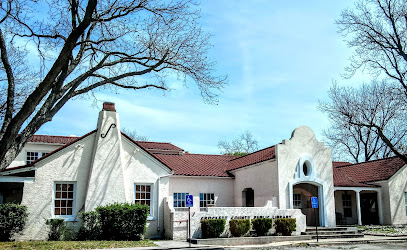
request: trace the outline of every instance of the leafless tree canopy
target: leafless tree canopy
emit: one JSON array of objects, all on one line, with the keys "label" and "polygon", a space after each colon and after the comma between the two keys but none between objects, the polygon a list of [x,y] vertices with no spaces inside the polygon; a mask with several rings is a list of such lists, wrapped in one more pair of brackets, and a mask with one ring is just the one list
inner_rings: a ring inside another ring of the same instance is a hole
[{"label": "leafless tree canopy", "polygon": [[65,1],[51,0],[47,1],[15,0],[1,1],[0,10],[0,50],[1,56],[0,75],[0,117],[1,121],[0,140],[0,169],[5,168],[15,157],[29,138],[46,122],[50,121],[66,102],[72,98],[101,89],[110,89],[114,91],[119,88],[134,90],[154,88],[167,91],[166,77],[174,74],[181,80],[191,79],[197,84],[205,101],[210,102],[216,101],[216,92],[225,84],[225,78],[215,76],[214,63],[206,55],[211,46],[208,35],[199,27],[199,12],[193,0],[91,0],[83,1],[73,0]]},{"label": "leafless tree canopy", "polygon": [[221,154],[236,155],[242,155],[246,154],[251,153],[258,150],[259,149],[258,142],[252,135],[250,131],[245,131],[245,132],[241,134],[238,138],[231,141],[220,141],[219,140],[218,145],[219,150],[220,148]]},{"label": "leafless tree canopy", "polygon": [[385,140],[387,140],[398,150],[402,149],[406,139],[405,136],[407,128],[405,124],[406,115],[405,108],[404,95],[399,93],[396,85],[381,81],[363,85],[359,88],[345,87],[338,87],[335,83],[328,92],[330,100],[329,102],[320,102],[319,109],[327,114],[331,124],[330,128],[324,131],[325,136],[328,140],[328,144],[334,148],[334,156],[340,160],[347,160],[353,162],[358,162],[387,157],[395,154]]},{"label": "leafless tree canopy", "polygon": [[348,78],[353,76],[356,71],[360,69],[365,69],[377,76],[384,72],[387,77],[400,83],[407,94],[407,87],[406,77],[407,67],[407,34],[407,2],[403,0],[360,0],[355,4],[355,8],[343,11],[340,19],[336,21],[338,25],[340,33],[345,37],[349,46],[356,49],[351,59],[351,63],[346,69]]},{"label": "leafless tree canopy", "polygon": [[124,133],[134,140],[137,141],[147,141],[150,139],[146,136],[142,135],[138,133],[137,132],[136,130],[126,129],[128,128],[123,128],[122,131]]},{"label": "leafless tree canopy", "polygon": [[406,127],[404,123],[406,117],[407,89],[406,75],[407,71],[407,2],[400,0],[357,0],[354,7],[343,11],[339,20],[336,21],[340,32],[354,52],[346,69],[345,77],[350,78],[359,70],[367,72],[377,79],[383,79],[381,83],[375,82],[363,85],[360,89],[352,88],[341,88],[334,85],[329,92],[331,103],[321,103],[319,108],[327,113],[333,125],[325,133],[331,144],[338,149],[339,154],[346,152],[354,162],[388,156],[392,154],[399,156],[407,163],[407,158],[405,154],[405,139]]}]

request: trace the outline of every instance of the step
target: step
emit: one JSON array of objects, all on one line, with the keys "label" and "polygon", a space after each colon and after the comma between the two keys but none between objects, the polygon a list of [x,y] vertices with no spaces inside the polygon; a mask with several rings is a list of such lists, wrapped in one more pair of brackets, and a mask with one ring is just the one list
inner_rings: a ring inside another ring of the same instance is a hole
[{"label": "step", "polygon": [[[355,227],[318,227],[318,231],[357,231],[357,228]],[[314,231],[317,229],[314,227],[308,227],[307,226],[306,231]]]},{"label": "step", "polygon": [[[322,231],[318,230],[318,234],[321,235],[332,235],[339,234],[337,235],[346,234],[355,234],[358,232],[356,231]],[[315,235],[316,233],[315,229],[314,231],[309,230],[309,231],[304,232],[301,234],[306,235]]]},{"label": "step", "polygon": [[[320,235],[318,234],[318,238],[320,239],[327,239],[344,238],[363,238],[364,236],[364,234],[357,233],[353,233],[351,234],[347,234],[331,235]],[[317,236],[316,235],[312,235],[312,238],[315,239],[317,238]]]}]

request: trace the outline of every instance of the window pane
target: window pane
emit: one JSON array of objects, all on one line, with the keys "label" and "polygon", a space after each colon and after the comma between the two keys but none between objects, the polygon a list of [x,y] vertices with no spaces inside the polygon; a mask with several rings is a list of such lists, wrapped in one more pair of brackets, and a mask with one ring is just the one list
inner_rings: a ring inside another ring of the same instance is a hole
[{"label": "window pane", "polygon": [[73,193],[73,184],[68,184],[68,191],[72,191]]},{"label": "window pane", "polygon": [[67,207],[72,207],[73,205],[73,200],[68,200],[67,203]]},{"label": "window pane", "polygon": [[67,193],[66,192],[62,192],[62,198],[67,198]]},{"label": "window pane", "polygon": [[146,199],[150,199],[150,193],[146,193]]},{"label": "window pane", "polygon": [[66,200],[62,200],[61,203],[61,207],[66,207]]},{"label": "window pane", "polygon": [[141,199],[145,199],[145,193],[141,193]]},{"label": "window pane", "polygon": [[60,215],[60,209],[59,208],[55,208],[55,213],[54,211],[55,215]]},{"label": "window pane", "polygon": [[55,200],[55,207],[60,207],[60,201],[59,200]]},{"label": "window pane", "polygon": [[140,191],[140,185],[136,185],[136,191]]},{"label": "window pane", "polygon": [[68,208],[67,211],[67,215],[72,215],[72,208]]},{"label": "window pane", "polygon": [[66,208],[61,208],[61,215],[66,215]]},{"label": "window pane", "polygon": [[136,193],[136,199],[140,199],[140,193]]},{"label": "window pane", "polygon": [[67,191],[67,184],[62,184],[62,191]]},{"label": "window pane", "polygon": [[141,191],[145,191],[145,186],[143,184],[141,187]]},{"label": "window pane", "polygon": [[68,192],[68,198],[72,199],[73,197],[73,192]]},{"label": "window pane", "polygon": [[61,192],[56,192],[56,198],[61,198]]},{"label": "window pane", "polygon": [[149,192],[150,192],[150,186],[146,186],[146,191]]}]

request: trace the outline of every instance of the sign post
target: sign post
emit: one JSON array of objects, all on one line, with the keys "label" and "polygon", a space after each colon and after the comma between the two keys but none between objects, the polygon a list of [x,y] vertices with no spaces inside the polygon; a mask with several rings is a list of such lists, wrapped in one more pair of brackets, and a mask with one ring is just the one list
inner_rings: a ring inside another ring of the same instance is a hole
[{"label": "sign post", "polygon": [[316,209],[318,209],[318,198],[316,197],[311,197],[311,201],[312,207],[314,209],[314,213],[315,223],[316,229],[317,243],[319,240],[318,233],[317,218],[316,213]]},{"label": "sign post", "polygon": [[191,247],[191,225],[190,221],[191,219],[190,208],[193,207],[193,195],[186,195],[186,207],[188,207],[189,216],[188,223],[188,235],[189,243],[189,247]]}]

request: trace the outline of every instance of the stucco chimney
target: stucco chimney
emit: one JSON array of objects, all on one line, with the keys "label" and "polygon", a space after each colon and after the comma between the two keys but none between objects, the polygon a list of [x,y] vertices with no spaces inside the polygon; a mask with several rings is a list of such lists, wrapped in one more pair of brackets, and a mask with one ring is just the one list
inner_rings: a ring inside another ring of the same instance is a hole
[{"label": "stucco chimney", "polygon": [[102,205],[111,204],[116,202],[121,203],[126,202],[126,192],[124,184],[122,157],[122,145],[120,127],[119,114],[115,108],[115,104],[110,102],[103,103],[103,108],[99,113],[96,136],[94,142],[93,152],[85,203],[85,211],[92,211],[97,207]]},{"label": "stucco chimney", "polygon": [[111,111],[116,112],[115,105],[115,103],[109,102],[104,102],[103,105],[103,110],[106,111]]}]

